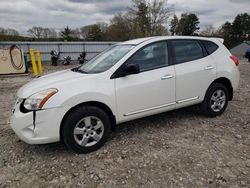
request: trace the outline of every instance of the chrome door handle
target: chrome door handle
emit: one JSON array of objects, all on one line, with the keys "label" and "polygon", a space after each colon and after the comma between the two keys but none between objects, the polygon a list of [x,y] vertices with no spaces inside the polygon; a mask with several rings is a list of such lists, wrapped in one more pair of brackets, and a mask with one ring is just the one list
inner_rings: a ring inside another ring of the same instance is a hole
[{"label": "chrome door handle", "polygon": [[169,74],[166,75],[162,77],[161,76],[161,80],[164,80],[169,79],[175,77],[173,75]]},{"label": "chrome door handle", "polygon": [[207,65],[209,66],[205,67],[205,70],[211,70],[215,68],[215,67],[211,65]]}]

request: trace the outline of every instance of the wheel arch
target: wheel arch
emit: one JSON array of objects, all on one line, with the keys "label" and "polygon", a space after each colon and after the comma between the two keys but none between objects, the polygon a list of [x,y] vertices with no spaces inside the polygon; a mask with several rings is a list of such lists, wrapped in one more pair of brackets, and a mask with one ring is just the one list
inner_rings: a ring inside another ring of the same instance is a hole
[{"label": "wheel arch", "polygon": [[111,109],[105,104],[101,102],[95,101],[87,101],[89,102],[84,102],[76,105],[71,108],[66,112],[61,121],[60,128],[60,140],[62,143],[63,139],[62,132],[64,124],[64,122],[68,115],[77,108],[81,106],[93,106],[97,107],[101,109],[105,112],[106,112],[110,119],[111,123],[111,130],[114,131],[115,131],[116,127],[116,118]]},{"label": "wheel arch", "polygon": [[[219,83],[223,85],[228,89],[229,95],[229,100],[230,102],[233,98],[233,89],[231,81],[227,78],[225,77],[221,77],[219,78],[218,78],[212,82],[208,88],[213,84],[215,83]],[[207,90],[206,93],[208,90],[207,88]]]}]

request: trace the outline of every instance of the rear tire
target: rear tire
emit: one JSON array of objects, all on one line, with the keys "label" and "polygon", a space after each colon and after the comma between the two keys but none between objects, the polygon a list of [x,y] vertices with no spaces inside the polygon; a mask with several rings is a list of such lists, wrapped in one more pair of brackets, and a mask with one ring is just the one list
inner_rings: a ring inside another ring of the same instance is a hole
[{"label": "rear tire", "polygon": [[201,110],[205,116],[211,117],[215,117],[222,114],[225,110],[228,104],[229,94],[228,90],[223,84],[217,83],[213,83],[209,88],[205,96],[204,100],[201,104],[200,106]]},{"label": "rear tire", "polygon": [[82,106],[77,108],[70,113],[65,120],[63,124],[62,132],[64,141],[67,147],[73,150],[78,153],[87,153],[92,152],[98,149],[103,146],[110,134],[111,129],[111,125],[110,120],[107,114],[102,110],[94,106]]}]

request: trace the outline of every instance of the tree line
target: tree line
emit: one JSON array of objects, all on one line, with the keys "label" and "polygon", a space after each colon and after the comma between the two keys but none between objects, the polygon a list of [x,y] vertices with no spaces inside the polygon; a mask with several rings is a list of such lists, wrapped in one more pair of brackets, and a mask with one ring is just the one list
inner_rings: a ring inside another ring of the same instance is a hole
[{"label": "tree line", "polygon": [[203,36],[216,37],[221,37],[225,39],[225,45],[230,48],[240,43],[245,40],[250,40],[250,15],[246,13],[238,14],[235,18],[233,22],[226,22],[217,29],[215,29],[211,24],[201,31],[199,17],[193,13],[184,13],[178,18],[174,13],[174,6],[169,5],[167,0],[132,0],[132,4],[125,13],[118,13],[111,19],[109,24],[101,22],[73,29],[67,26],[62,31],[58,32],[54,29],[35,26],[27,30],[28,35],[27,37],[21,36],[15,29],[10,29],[0,28],[0,41],[10,41],[8,40],[17,41],[53,41],[123,41],[135,38],[153,36],[176,35]]},{"label": "tree line", "polygon": [[229,48],[231,48],[244,41],[245,40],[250,40],[250,15],[246,13],[239,14],[234,18],[233,22],[228,22],[228,21],[223,24],[217,29],[216,29],[211,25],[207,26],[203,31],[200,31],[199,23],[200,25],[199,19],[197,15],[190,13],[192,14],[182,14],[180,18],[180,19],[175,15],[174,14],[173,18],[170,23],[170,27],[169,32],[170,30],[171,35],[193,35],[209,37],[219,37],[224,39],[224,44]]}]

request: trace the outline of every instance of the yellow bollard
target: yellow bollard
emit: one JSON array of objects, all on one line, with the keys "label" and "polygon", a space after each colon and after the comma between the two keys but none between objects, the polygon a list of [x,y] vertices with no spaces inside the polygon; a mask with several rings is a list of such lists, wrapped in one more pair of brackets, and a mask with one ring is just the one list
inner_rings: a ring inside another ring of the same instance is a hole
[{"label": "yellow bollard", "polygon": [[34,51],[31,47],[29,50],[31,62],[34,76],[37,76],[38,74],[37,68],[35,60]]},{"label": "yellow bollard", "polygon": [[40,52],[38,49],[36,53],[37,53],[38,70],[40,75],[43,75],[43,71],[41,59]]}]

